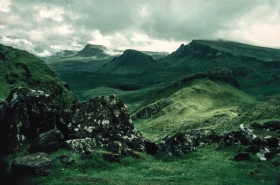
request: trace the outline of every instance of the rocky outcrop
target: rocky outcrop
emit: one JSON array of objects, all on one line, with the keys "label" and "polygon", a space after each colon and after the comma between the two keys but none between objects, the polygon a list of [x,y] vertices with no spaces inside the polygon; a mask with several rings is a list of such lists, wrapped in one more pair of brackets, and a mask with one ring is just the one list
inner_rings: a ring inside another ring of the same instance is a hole
[{"label": "rocky outcrop", "polygon": [[280,120],[273,120],[265,122],[262,124],[256,122],[250,125],[253,128],[257,130],[262,130],[271,131],[275,132],[280,133]]},{"label": "rocky outcrop", "polygon": [[196,148],[210,143],[215,142],[219,139],[214,130],[208,129],[203,129],[201,130],[192,130],[182,133],[184,132],[179,132],[177,133],[173,136],[168,136],[163,139],[159,144],[159,153],[167,153],[170,155],[175,155],[180,156],[194,150],[196,150]]},{"label": "rocky outcrop", "polygon": [[79,103],[74,105],[69,109],[64,111],[60,120],[60,127],[63,131],[65,135],[68,135],[68,139],[87,138],[94,138],[97,146],[105,147],[109,146],[110,142],[118,141],[132,149],[139,151],[145,151],[144,140],[142,134],[134,128],[129,112],[125,104],[118,98],[114,95],[109,96],[103,96],[89,100],[88,102]]},{"label": "rocky outcrop", "polygon": [[11,91],[6,101],[0,101],[0,141],[1,149],[0,153],[9,151],[10,152],[14,151],[18,148],[28,140],[33,140],[40,134],[50,130],[54,128],[56,123],[57,114],[57,110],[56,106],[54,102],[50,96],[44,92],[39,90],[34,90],[26,88],[17,88]]},{"label": "rocky outcrop", "polygon": [[199,72],[193,75],[183,78],[168,86],[156,92],[155,95],[157,96],[163,93],[164,93],[167,98],[170,92],[171,93],[175,93],[170,89],[174,89],[183,87],[191,83],[193,80],[198,79],[208,78],[215,81],[220,81],[228,84],[239,89],[240,87],[239,83],[234,77],[231,70],[224,68],[216,68],[212,70],[204,72]]},{"label": "rocky outcrop", "polygon": [[146,106],[140,110],[135,113],[135,114],[132,118],[133,120],[140,119],[147,119],[153,117],[155,115],[164,108],[171,104],[171,101],[168,99],[163,98],[163,99],[160,100],[152,104]]},{"label": "rocky outcrop", "polygon": [[76,103],[71,108],[62,110],[57,109],[56,105],[50,96],[44,92],[39,90],[34,90],[26,88],[19,88],[12,90],[7,100],[0,100],[0,139],[1,149],[0,153],[13,152],[26,143],[31,144],[30,152],[54,152],[64,141],[64,146],[68,145],[73,151],[78,152],[90,151],[97,147],[110,147],[112,142],[120,142],[124,148],[140,151],[145,151],[144,139],[142,135],[138,130],[134,128],[129,112],[125,104],[118,98],[114,95],[108,96],[103,96],[89,100],[88,102]]},{"label": "rocky outcrop", "polygon": [[55,167],[54,162],[50,159],[46,153],[39,152],[41,153],[36,153],[27,155],[23,157],[16,158],[13,162],[11,168],[13,173],[24,175],[47,175],[50,171],[52,169]]},{"label": "rocky outcrop", "polygon": [[280,153],[279,146],[280,148],[280,139],[276,137],[269,136],[263,137],[259,137],[255,135],[251,129],[247,128],[242,124],[241,124],[239,128],[239,131],[232,131],[226,134],[222,140],[220,147],[227,146],[232,146],[243,145],[248,147],[244,151],[253,154],[255,154],[261,160],[268,160]]}]

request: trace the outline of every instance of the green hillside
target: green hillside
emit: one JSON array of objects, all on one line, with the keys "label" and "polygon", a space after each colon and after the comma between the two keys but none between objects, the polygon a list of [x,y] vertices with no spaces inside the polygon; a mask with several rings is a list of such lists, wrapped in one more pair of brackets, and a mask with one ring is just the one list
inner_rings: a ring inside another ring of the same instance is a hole
[{"label": "green hillside", "polygon": [[77,101],[76,97],[71,91],[68,85],[63,82],[59,79],[54,71],[43,61],[31,54],[25,51],[2,45],[0,45],[0,74],[1,72],[0,81],[0,98],[6,99],[11,89],[18,87],[29,87],[35,89],[43,90],[49,94],[59,106],[69,106]]},{"label": "green hillside", "polygon": [[[133,114],[137,128],[138,128],[148,136],[157,139],[156,136],[160,133],[165,135],[180,131],[199,128],[216,128],[216,126],[225,122],[228,122],[242,113],[250,107],[253,107],[257,102],[254,98],[240,90],[235,86],[226,82],[222,79],[214,79],[210,76],[199,76],[194,75],[187,78],[184,83],[180,83],[180,85],[171,85],[157,92],[152,96],[144,101],[140,107]],[[155,107],[155,103],[162,101],[163,99],[168,100],[169,104],[158,108],[158,110],[153,110],[155,113],[144,119],[138,118],[152,110],[148,107]],[[228,129],[225,125],[224,130]]]}]

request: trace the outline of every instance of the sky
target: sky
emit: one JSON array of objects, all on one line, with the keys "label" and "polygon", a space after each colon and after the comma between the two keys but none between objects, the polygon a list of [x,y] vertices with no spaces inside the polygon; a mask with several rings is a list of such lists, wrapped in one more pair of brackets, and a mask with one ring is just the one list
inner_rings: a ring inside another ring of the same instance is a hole
[{"label": "sky", "polygon": [[160,51],[171,52],[176,50],[182,43],[187,44],[194,39],[199,39],[216,40],[220,39],[267,47],[280,48],[280,0],[82,0],[0,0],[0,43],[3,44],[26,50],[39,56],[47,56],[62,50],[81,50],[87,43],[102,45],[109,49],[117,49],[121,50],[130,49],[134,49],[144,51]]}]

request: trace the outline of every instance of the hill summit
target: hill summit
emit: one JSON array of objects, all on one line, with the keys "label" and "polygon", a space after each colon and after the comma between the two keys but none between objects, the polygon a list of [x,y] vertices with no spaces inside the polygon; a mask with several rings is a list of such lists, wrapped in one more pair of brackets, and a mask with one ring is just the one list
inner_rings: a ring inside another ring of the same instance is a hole
[{"label": "hill summit", "polygon": [[124,51],[122,55],[118,57],[116,57],[110,62],[104,66],[103,67],[100,72],[102,73],[119,74],[117,75],[130,74],[140,74],[149,72],[154,71],[158,71],[161,67],[161,65],[155,60],[152,57],[145,54],[141,52],[136,50],[129,49]]},{"label": "hill summit", "polygon": [[77,53],[77,57],[78,56],[86,57],[99,55],[102,56],[106,54],[104,54],[104,50],[106,50],[106,48],[104,46],[100,45],[87,44],[82,50]]}]

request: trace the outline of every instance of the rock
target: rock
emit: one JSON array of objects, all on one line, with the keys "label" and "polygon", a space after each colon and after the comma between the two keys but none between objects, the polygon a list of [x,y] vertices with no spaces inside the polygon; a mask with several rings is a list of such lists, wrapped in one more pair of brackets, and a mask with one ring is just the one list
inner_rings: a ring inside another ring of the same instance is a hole
[{"label": "rock", "polygon": [[84,153],[86,151],[90,151],[90,152],[94,151],[94,150],[96,147],[96,140],[93,138],[87,138],[83,139],[78,139],[68,140],[64,142],[66,146],[75,152],[80,153]]},{"label": "rock", "polygon": [[275,148],[279,147],[279,139],[275,137],[268,136],[263,138],[265,139],[267,143],[267,147],[271,148]]},{"label": "rock", "polygon": [[239,128],[239,131],[232,131],[225,135],[225,136],[222,141],[222,145],[229,146],[233,146],[242,144],[243,145],[248,145],[252,143],[257,137],[257,136],[253,134],[252,130],[248,129],[250,128],[245,128],[243,124],[241,124]]},{"label": "rock", "polygon": [[110,143],[108,147],[107,146],[108,151],[115,153],[121,154],[123,150],[123,146],[121,142],[117,141],[114,141]]},{"label": "rock", "polygon": [[11,168],[13,173],[24,175],[47,175],[50,171],[52,169],[55,167],[54,162],[50,159],[46,153],[40,152],[38,153],[30,154],[23,157],[16,158],[13,162]]},{"label": "rock", "polygon": [[89,151],[88,150],[84,151],[81,155],[81,158],[82,160],[87,159],[91,159],[93,157],[92,152],[93,151]]},{"label": "rock", "polygon": [[1,101],[0,106],[0,110],[2,109],[0,116],[0,141],[1,149],[0,153],[7,152],[14,152],[23,144],[28,140],[33,140],[40,134],[49,130],[53,129],[55,126],[57,114],[56,106],[54,102],[49,96],[49,95],[39,90],[34,90],[26,88],[16,88],[11,91],[6,101],[5,102]]},{"label": "rock", "polygon": [[67,155],[64,155],[57,157],[60,161],[66,164],[70,164],[75,160],[73,158]]},{"label": "rock", "polygon": [[264,122],[263,124],[257,123],[256,122],[250,125],[252,127],[255,129],[260,130],[266,130],[275,132],[280,133],[280,120],[272,120],[270,121]]},{"label": "rock", "polygon": [[159,151],[162,153],[169,153],[172,155],[182,156],[182,155],[187,153],[195,149],[194,146],[193,142],[191,138],[186,136],[184,133],[180,132],[178,132],[178,133],[171,137],[169,136],[165,137],[164,140],[159,143]]},{"label": "rock", "polygon": [[260,149],[260,150],[257,154],[256,152],[256,156],[262,161],[265,161],[266,159],[265,154],[271,152],[266,148],[262,148],[264,149]]},{"label": "rock", "polygon": [[235,155],[234,159],[235,161],[239,161],[250,160],[251,158],[250,159],[250,154],[246,152],[241,152],[243,153],[239,153]]},{"label": "rock", "polygon": [[198,147],[206,144],[208,143],[217,142],[221,139],[219,137],[214,130],[210,129],[201,129],[199,130],[193,130],[187,131],[186,130],[185,135],[189,135],[189,137],[191,137],[193,141],[194,145]]},{"label": "rock", "polygon": [[246,151],[244,152],[252,153],[250,154],[255,154],[259,152],[260,152],[261,148],[262,149],[264,148],[261,146],[250,146],[244,150]]},{"label": "rock", "polygon": [[59,124],[64,135],[73,136],[73,135],[77,136],[81,138],[96,138],[96,145],[101,147],[109,145],[111,141],[117,141],[121,142],[123,146],[126,145],[132,149],[139,151],[145,151],[144,143],[144,139],[141,133],[135,129],[130,118],[129,112],[125,104],[118,98],[114,95],[109,96],[103,96],[92,99],[87,102],[80,103],[74,104],[71,108],[64,111],[61,115],[60,122]]},{"label": "rock", "polygon": [[51,130],[43,133],[38,136],[35,143],[31,145],[30,150],[30,151],[35,153],[36,152],[44,152],[49,153],[53,152],[57,150],[61,143],[60,143],[64,138],[63,134],[56,128],[55,128]]},{"label": "rock", "polygon": [[266,160],[270,160],[276,156],[278,154],[274,152],[267,152],[269,153],[265,153],[264,158],[265,156]]},{"label": "rock", "polygon": [[189,152],[197,149],[195,148],[209,143],[216,142],[219,140],[219,136],[216,134],[214,130],[210,129],[202,129],[200,130],[192,130],[184,132],[185,133],[181,132],[176,133],[173,137],[168,136],[164,138],[164,140],[159,143],[159,152],[164,156],[167,152],[167,154],[178,155],[180,156]]},{"label": "rock", "polygon": [[158,151],[158,147],[152,139],[145,139],[145,148],[147,153],[153,155],[155,155]]},{"label": "rock", "polygon": [[241,144],[245,145],[248,144],[254,140],[257,136],[253,134],[252,130],[248,128],[246,128],[242,123],[239,128],[239,129],[241,133],[244,138],[243,143],[241,139]]},{"label": "rock", "polygon": [[120,162],[121,158],[121,155],[117,154],[107,153],[103,153],[105,154],[102,154],[103,159],[110,162]]}]

